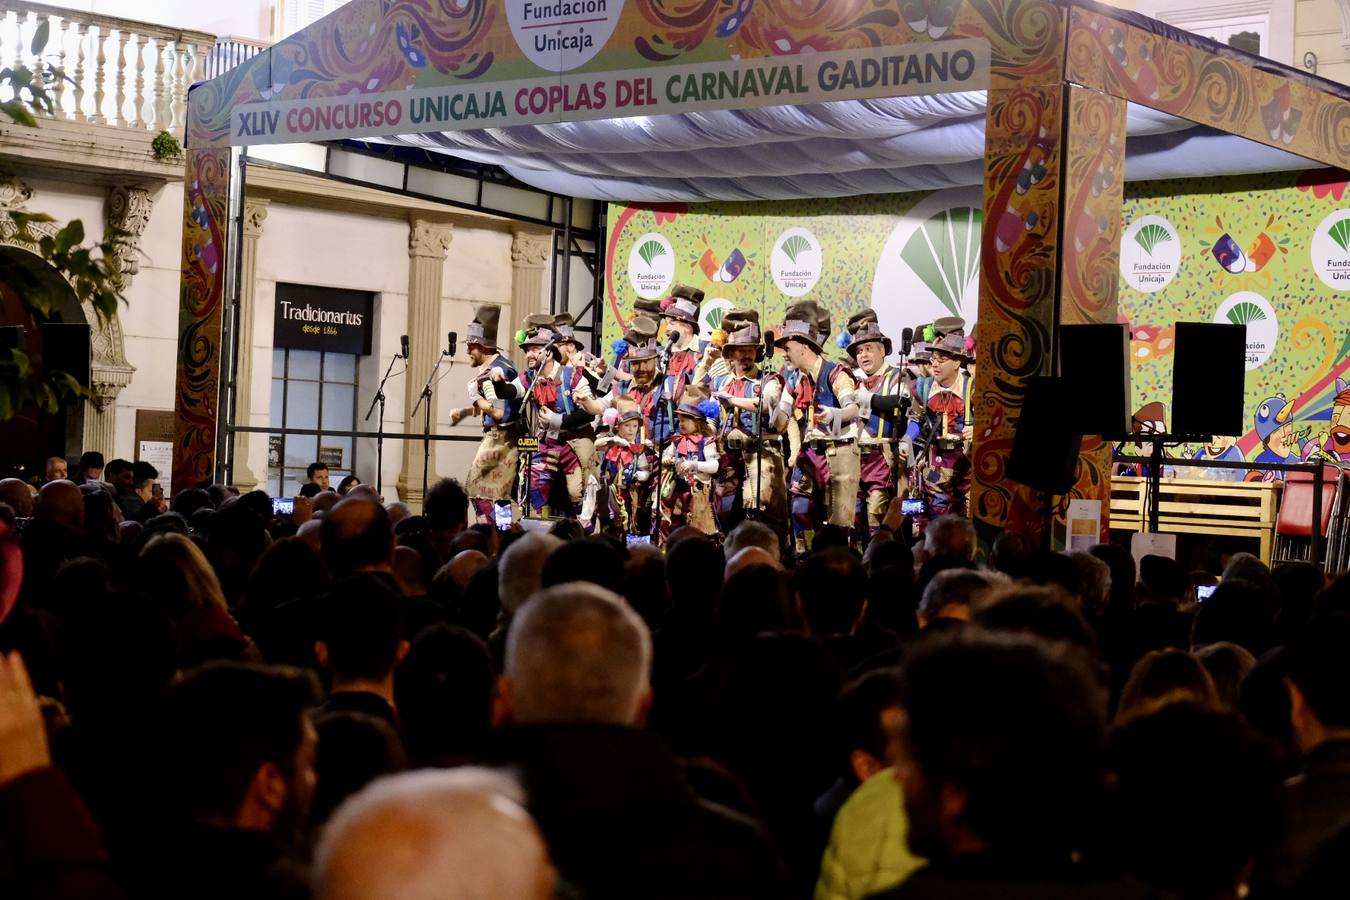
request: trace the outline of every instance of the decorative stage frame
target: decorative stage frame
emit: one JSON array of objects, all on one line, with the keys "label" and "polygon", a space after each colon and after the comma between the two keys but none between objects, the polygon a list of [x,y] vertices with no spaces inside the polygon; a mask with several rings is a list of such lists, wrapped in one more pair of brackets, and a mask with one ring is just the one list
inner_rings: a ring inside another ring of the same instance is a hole
[{"label": "decorative stage frame", "polygon": [[[1036,493],[1003,477],[1028,378],[1052,373],[1060,324],[1116,321],[1128,101],[1333,166],[1350,169],[1350,101],[1330,83],[1130,13],[1080,0],[835,0],[807,11],[789,0],[354,0],[338,11],[189,94],[173,490],[214,477],[221,415],[222,324],[234,237],[227,226],[232,212],[231,146],[320,140],[988,89],[971,515],[985,540],[1006,526],[1037,534],[1048,525]],[[1092,437],[1084,442],[1072,496],[1110,502],[1110,449]],[[1046,174],[1031,183],[1018,177],[1032,165]]]}]

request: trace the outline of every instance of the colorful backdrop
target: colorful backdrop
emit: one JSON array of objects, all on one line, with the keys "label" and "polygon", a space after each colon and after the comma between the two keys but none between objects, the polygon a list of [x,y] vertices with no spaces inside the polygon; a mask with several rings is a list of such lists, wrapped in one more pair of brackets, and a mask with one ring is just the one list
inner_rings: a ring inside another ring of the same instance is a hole
[{"label": "colorful backdrop", "polygon": [[[1333,413],[1350,360],[1350,174],[1319,169],[1298,173],[1127,184],[1120,266],[1120,318],[1132,328],[1132,410],[1160,403],[1163,423],[1169,424],[1174,322],[1179,321],[1237,322],[1247,325],[1246,428],[1237,445],[1247,460],[1262,453],[1266,419],[1287,402],[1301,456],[1330,443]],[[620,336],[637,296],[663,297],[673,282],[693,284],[706,292],[703,327],[707,335],[731,305],[760,309],[765,328],[777,326],[788,303],[813,298],[832,311],[836,337],[850,314],[870,304],[898,345],[899,331],[950,314],[977,321],[979,188],[804,202],[609,207],[606,343]],[[1341,406],[1350,418],[1349,393]]]}]

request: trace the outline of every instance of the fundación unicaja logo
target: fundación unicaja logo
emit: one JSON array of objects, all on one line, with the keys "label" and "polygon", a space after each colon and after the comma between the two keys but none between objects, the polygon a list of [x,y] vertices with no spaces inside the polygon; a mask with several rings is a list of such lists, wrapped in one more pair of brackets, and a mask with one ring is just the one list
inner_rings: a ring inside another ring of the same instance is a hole
[{"label": "fundaci\u00f3n unicaja logo", "polygon": [[1244,325],[1246,329],[1246,370],[1257,369],[1269,358],[1275,347],[1279,334],[1278,320],[1274,309],[1266,298],[1252,291],[1240,291],[1230,296],[1218,307],[1213,320],[1216,324],[1233,324]]},{"label": "fundaci\u00f3n unicaja logo", "polygon": [[507,15],[513,37],[525,56],[543,69],[554,72],[569,71],[587,63],[600,52],[613,34],[623,12],[624,0],[506,0]]},{"label": "fundaci\u00f3n unicaja logo", "polygon": [[1338,210],[1325,218],[1315,231],[1310,247],[1311,263],[1319,278],[1328,286],[1339,291],[1350,291],[1350,210]]},{"label": "fundaci\u00f3n unicaja logo", "polygon": [[823,266],[823,256],[820,243],[813,233],[803,228],[795,227],[786,230],[776,239],[770,261],[773,279],[781,292],[790,297],[800,297],[811,291],[820,279]]},{"label": "fundaci\u00f3n unicaja logo", "polygon": [[641,236],[634,245],[630,254],[628,268],[630,283],[638,296],[647,299],[663,296],[674,282],[675,256],[671,243],[662,235],[654,232]]},{"label": "fundaci\u00f3n unicaja logo", "polygon": [[1175,276],[1179,268],[1181,248],[1175,228],[1163,216],[1147,215],[1133,221],[1122,236],[1120,259],[1121,273],[1130,287],[1142,292],[1153,293],[1165,288]]}]

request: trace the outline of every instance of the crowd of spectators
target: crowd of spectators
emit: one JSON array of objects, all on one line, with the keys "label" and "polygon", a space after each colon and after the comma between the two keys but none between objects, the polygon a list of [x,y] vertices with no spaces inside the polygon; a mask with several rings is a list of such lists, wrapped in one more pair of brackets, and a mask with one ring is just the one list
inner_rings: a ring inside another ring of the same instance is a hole
[{"label": "crowd of spectators", "polygon": [[[19,898],[319,898],[325,900],[468,898],[1089,898],[1330,898],[1350,894],[1350,581],[1237,553],[1211,576],[1110,544],[1064,555],[1011,531],[982,552],[968,520],[941,517],[914,543],[897,504],[861,554],[841,529],[818,531],[810,555],[789,560],[775,531],[748,520],[719,543],[690,529],[674,532],[665,551],[586,536],[566,520],[527,530],[470,524],[466,493],[450,478],[432,486],[420,515],[350,478],[334,489],[317,463],[291,515],[277,515],[270,497],[216,486],[182,491],[166,505],[152,467],[85,455],[72,482],[54,460],[42,487],[0,480],[0,896]],[[1219,585],[1200,602],[1195,583]]]}]

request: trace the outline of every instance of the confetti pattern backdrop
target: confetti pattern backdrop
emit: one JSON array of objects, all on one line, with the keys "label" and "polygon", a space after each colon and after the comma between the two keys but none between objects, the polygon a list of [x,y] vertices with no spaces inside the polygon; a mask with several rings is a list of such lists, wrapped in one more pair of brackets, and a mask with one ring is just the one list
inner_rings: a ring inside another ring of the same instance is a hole
[{"label": "confetti pattern backdrop", "polygon": [[[1278,331],[1268,357],[1246,372],[1247,429],[1237,444],[1249,461],[1263,450],[1255,429],[1256,412],[1267,399],[1280,395],[1295,405],[1292,418],[1313,443],[1325,445],[1339,378],[1345,379],[1350,358],[1350,295],[1327,285],[1314,269],[1313,238],[1324,221],[1344,210],[1350,212],[1345,171],[1320,169],[1304,172],[1215,179],[1189,179],[1126,185],[1124,224],[1128,242],[1130,223],[1145,215],[1161,216],[1170,224],[1180,244],[1180,262],[1173,280],[1156,293],[1143,293],[1121,278],[1119,316],[1131,326],[1133,410],[1157,400],[1170,415],[1174,322],[1179,321],[1232,321],[1219,310],[1235,293],[1251,292],[1264,299],[1275,316],[1272,323],[1260,302],[1243,296],[1235,318],[1256,315],[1248,324],[1249,345],[1257,328],[1269,337],[1272,326]],[[1236,246],[1247,265],[1239,266],[1230,255]],[[1229,261],[1229,269],[1220,264],[1219,255]]]}]

